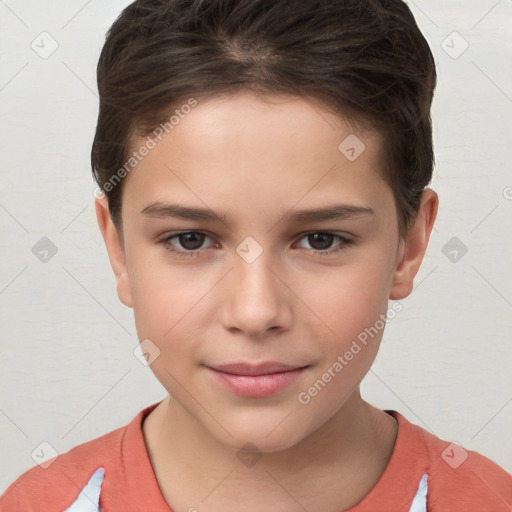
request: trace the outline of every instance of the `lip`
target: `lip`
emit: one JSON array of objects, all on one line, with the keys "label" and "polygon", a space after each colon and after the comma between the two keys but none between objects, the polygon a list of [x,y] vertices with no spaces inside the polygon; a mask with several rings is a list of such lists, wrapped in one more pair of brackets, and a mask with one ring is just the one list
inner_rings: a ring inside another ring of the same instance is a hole
[{"label": "lip", "polygon": [[244,397],[261,398],[275,394],[283,390],[299,379],[302,374],[309,365],[289,365],[277,362],[267,362],[255,365],[248,363],[241,362],[229,364],[212,366],[205,366],[214,380],[235,394]]}]

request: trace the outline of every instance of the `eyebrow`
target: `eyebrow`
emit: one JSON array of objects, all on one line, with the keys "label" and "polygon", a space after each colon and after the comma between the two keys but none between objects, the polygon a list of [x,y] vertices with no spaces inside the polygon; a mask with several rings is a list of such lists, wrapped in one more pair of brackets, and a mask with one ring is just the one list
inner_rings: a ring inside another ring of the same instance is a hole
[{"label": "eyebrow", "polygon": [[[374,211],[371,207],[342,204],[335,204],[324,207],[292,211],[284,216],[283,220],[293,223],[297,223],[318,222],[330,220],[341,220],[363,215],[374,215]],[[188,220],[215,221],[219,221],[225,224],[227,213],[220,215],[207,208],[200,208],[159,202],[155,202],[148,205],[141,210],[141,214],[154,218],[176,218]]]}]

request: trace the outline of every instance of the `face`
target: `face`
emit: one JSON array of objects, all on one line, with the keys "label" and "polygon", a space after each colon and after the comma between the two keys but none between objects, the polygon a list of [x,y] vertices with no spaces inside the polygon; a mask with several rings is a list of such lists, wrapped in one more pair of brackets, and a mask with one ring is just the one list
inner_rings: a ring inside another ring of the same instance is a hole
[{"label": "face", "polygon": [[133,307],[139,339],[157,356],[150,365],[153,372],[190,419],[223,444],[237,448],[250,441],[263,451],[277,451],[293,446],[338,416],[374,361],[380,341],[389,299],[406,296],[424,250],[429,230],[424,223],[415,245],[400,239],[392,191],[379,174],[380,140],[377,133],[355,131],[342,119],[312,101],[294,97],[273,96],[259,97],[246,92],[228,97],[215,97],[199,102],[139,163],[123,184],[122,212],[124,247],[120,244],[109,218],[102,229],[117,278],[119,296],[126,305]]}]

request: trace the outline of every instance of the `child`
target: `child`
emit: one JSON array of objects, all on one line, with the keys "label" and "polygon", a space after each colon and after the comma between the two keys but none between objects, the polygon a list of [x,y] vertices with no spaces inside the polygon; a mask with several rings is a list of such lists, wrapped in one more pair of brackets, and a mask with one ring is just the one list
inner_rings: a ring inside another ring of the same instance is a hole
[{"label": "child", "polygon": [[0,503],[0,511],[211,512],[238,510],[324,512],[510,510],[512,506],[512,477],[486,457],[435,437],[395,411],[377,409],[362,399],[358,387],[376,357],[386,320],[402,308],[399,301],[410,294],[434,224],[439,198],[429,187],[433,164],[430,110],[436,79],[434,59],[407,6],[399,0],[138,0],[126,8],[110,30],[97,67],[100,109],[91,162],[101,192],[96,201],[97,218],[115,275],[119,300],[133,309],[143,355],[170,396],[140,412],[130,424],[62,454],[45,467],[34,467],[9,486]]}]

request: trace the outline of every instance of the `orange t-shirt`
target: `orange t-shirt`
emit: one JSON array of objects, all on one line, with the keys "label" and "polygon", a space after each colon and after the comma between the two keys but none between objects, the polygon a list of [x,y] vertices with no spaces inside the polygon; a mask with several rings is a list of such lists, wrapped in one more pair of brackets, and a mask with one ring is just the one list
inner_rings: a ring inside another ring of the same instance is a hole
[{"label": "orange t-shirt", "polygon": [[[77,446],[65,453],[58,455],[46,469],[38,465],[28,470],[9,486],[0,500],[0,512],[172,512],[161,493],[147,451],[142,430],[143,419],[159,404],[155,403],[139,412],[129,424],[100,437]],[[512,476],[489,459],[478,453],[465,450],[458,445],[441,440],[420,427],[411,423],[395,411],[385,411],[398,421],[398,432],[392,455],[384,472],[375,486],[359,503],[346,512],[508,512],[512,510]]]}]

